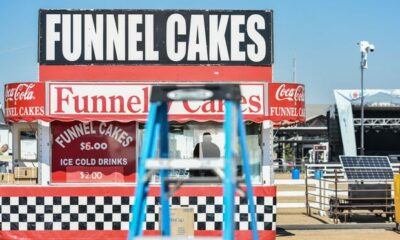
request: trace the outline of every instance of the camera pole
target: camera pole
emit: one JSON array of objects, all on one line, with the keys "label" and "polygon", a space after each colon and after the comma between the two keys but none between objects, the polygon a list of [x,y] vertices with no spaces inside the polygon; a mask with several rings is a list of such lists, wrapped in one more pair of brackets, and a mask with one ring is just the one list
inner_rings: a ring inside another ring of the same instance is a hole
[{"label": "camera pole", "polygon": [[366,53],[362,52],[361,53],[361,127],[360,146],[360,154],[361,156],[364,155],[364,78],[364,71],[366,64]]},{"label": "camera pole", "polygon": [[360,147],[360,155],[364,155],[365,151],[364,144],[364,69],[367,69],[368,66],[367,59],[368,54],[371,50],[372,53],[375,49],[375,46],[366,41],[361,41],[357,44],[360,46],[361,58],[360,68],[361,70],[361,126]]}]

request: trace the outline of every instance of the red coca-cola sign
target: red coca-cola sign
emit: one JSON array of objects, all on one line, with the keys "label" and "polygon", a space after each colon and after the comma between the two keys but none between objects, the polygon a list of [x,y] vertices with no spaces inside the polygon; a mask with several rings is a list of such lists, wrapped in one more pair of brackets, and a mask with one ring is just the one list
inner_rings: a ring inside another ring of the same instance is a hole
[{"label": "red coca-cola sign", "polygon": [[14,121],[23,120],[28,121],[35,120],[44,116],[45,112],[45,84],[39,83],[25,82],[27,83],[17,83],[9,84],[5,85],[5,116],[6,120],[10,121]]},{"label": "red coca-cola sign", "polygon": [[302,122],[305,121],[305,90],[304,85],[300,84],[284,83],[268,83],[268,111],[269,119],[276,122],[287,121],[298,121]]},{"label": "red coca-cola sign", "polygon": [[286,100],[291,101],[300,101],[304,102],[304,93],[305,93],[303,85],[298,85],[294,87],[292,86],[287,86],[290,84],[280,84],[275,94],[275,99],[278,101],[282,101]]},{"label": "red coca-cola sign", "polygon": [[110,122],[81,122],[77,121],[71,122],[60,122],[56,121],[51,124],[52,138],[52,183],[96,183],[119,182],[134,182],[136,173],[136,126],[134,122],[123,123],[114,121]]}]

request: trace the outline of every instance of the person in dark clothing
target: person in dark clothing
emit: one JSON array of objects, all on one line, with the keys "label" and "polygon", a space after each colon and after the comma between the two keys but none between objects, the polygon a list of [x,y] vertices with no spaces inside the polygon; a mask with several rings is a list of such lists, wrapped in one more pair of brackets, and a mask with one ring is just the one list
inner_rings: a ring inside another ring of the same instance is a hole
[{"label": "person in dark clothing", "polygon": [[[220,156],[220,150],[218,146],[216,144],[212,142],[212,138],[210,133],[206,131],[203,135],[203,142],[196,144],[196,145],[193,152],[193,157],[196,158],[219,158]],[[193,171],[192,174],[194,176],[215,176],[215,174],[210,170],[199,170],[197,171]]]}]

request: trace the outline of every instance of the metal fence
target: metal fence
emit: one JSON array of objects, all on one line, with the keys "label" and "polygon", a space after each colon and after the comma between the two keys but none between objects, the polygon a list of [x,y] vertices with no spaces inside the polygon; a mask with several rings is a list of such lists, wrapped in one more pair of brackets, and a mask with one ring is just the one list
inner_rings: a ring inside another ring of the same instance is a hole
[{"label": "metal fence", "polygon": [[[302,208],[306,207],[305,201],[301,198],[305,198],[306,194],[305,189],[304,191],[305,181],[304,179],[275,179],[275,180],[274,184],[277,185],[278,189],[277,194],[278,199],[277,204],[277,208]],[[284,188],[288,188],[288,190],[283,190],[281,189],[286,189]],[[294,191],[293,188],[298,188]],[[286,201],[281,201],[283,199]]]},{"label": "metal fence", "polygon": [[[320,215],[328,215],[333,218],[336,222],[340,220],[344,221],[348,221],[354,213],[352,207],[356,207],[357,198],[362,198],[358,196],[349,200],[349,190],[348,185],[353,182],[346,180],[341,164],[329,164],[316,164],[288,165],[280,169],[276,168],[274,172],[283,173],[289,173],[293,168],[303,169],[302,174],[306,174],[304,179],[275,179],[274,183],[278,188],[277,196],[278,196],[277,208],[281,209],[286,208],[306,208],[309,215],[311,214],[311,210],[318,210]],[[392,198],[388,197],[381,200],[389,200],[384,205],[388,207],[382,212],[378,213],[374,212],[373,214],[381,214],[386,213],[390,215],[392,211],[390,205]],[[379,206],[369,206],[364,202],[369,199],[357,199],[362,202],[361,207],[366,208]],[[392,164],[395,173],[399,172],[400,164]],[[318,170],[322,173],[320,179],[315,179],[315,175]],[[367,191],[360,189],[353,189],[352,194],[358,191],[362,193]],[[373,182],[364,181],[364,184],[373,184]],[[378,192],[382,190],[379,189],[369,190]],[[386,181],[391,184],[391,180]],[[352,206],[348,203],[352,201]]]},{"label": "metal fence", "polygon": [[274,162],[273,166],[274,170],[274,172],[279,173],[288,173],[292,172],[293,169],[299,169],[303,174],[306,170],[306,164],[304,163],[302,163],[288,162],[280,163]]},{"label": "metal fence", "polygon": [[393,183],[393,179],[389,179],[381,181],[372,181],[368,180],[358,181],[345,180],[343,171],[340,169],[334,169],[332,173],[325,175],[319,179],[310,179],[309,173],[313,173],[311,170],[306,172],[305,185],[306,183],[306,206],[307,214],[310,215],[312,210],[317,210],[322,215],[327,214],[335,223],[351,221],[353,215],[370,215],[385,216],[388,221],[392,221],[394,216]]}]

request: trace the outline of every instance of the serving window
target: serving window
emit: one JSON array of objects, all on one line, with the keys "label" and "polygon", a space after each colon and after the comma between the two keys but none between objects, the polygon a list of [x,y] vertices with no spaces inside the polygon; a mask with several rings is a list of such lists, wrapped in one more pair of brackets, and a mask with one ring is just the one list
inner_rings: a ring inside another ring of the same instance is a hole
[{"label": "serving window", "polygon": [[[50,124],[51,132],[50,136],[51,150],[51,175],[50,179],[52,183],[135,183],[139,155],[144,133],[144,123],[128,122],[124,123],[115,121],[109,122],[82,122],[78,121],[68,122],[55,121]],[[216,122],[191,122],[184,123],[169,122],[169,154],[170,158],[188,159],[214,157],[225,158],[225,136],[222,123]],[[32,183],[37,183],[38,169],[37,155],[38,151],[37,127],[19,128],[18,149],[12,172],[8,172],[15,179],[22,174]],[[261,130],[261,124],[246,121],[246,138],[248,146],[249,158],[252,174],[251,178],[254,183],[261,183],[261,167],[262,151],[260,146]],[[203,177],[215,176],[213,172],[209,171],[183,169],[169,172],[171,176],[179,178],[187,178],[191,176],[198,176]],[[241,161],[238,161],[238,176],[242,175]],[[153,183],[159,182],[156,174],[153,179]],[[10,176],[3,176],[3,178],[10,178]]]},{"label": "serving window", "polygon": [[[169,127],[169,157],[171,158],[188,159],[188,161],[193,158],[221,157],[221,158],[225,157],[225,153],[224,149],[225,143],[225,136],[223,126],[223,124],[218,122],[188,122],[186,123],[170,122]],[[252,176],[252,181],[256,183],[261,182],[261,166],[262,152],[260,144],[261,132],[261,124],[250,122],[246,122],[246,137]],[[189,176],[206,177],[215,176],[212,171],[204,170],[196,170],[196,171],[185,169],[180,170],[171,171],[169,176],[180,178],[188,178]],[[139,124],[138,136],[139,152],[141,147],[140,145],[143,141],[144,131],[144,124]],[[238,176],[242,175],[242,170],[241,165],[238,165]],[[159,182],[158,176],[156,174],[153,178],[153,182]],[[237,163],[241,164],[241,160]]]},{"label": "serving window", "polygon": [[[13,130],[15,133],[12,145],[11,147],[8,143],[2,143],[0,147],[0,184],[9,184],[30,185],[38,183],[38,143],[37,134],[38,132],[36,123],[18,123],[13,126]],[[14,152],[9,152],[11,148]]]},{"label": "serving window", "polygon": [[19,154],[19,159],[22,161],[37,161],[37,130],[23,130],[19,132],[19,145],[20,149]]}]

